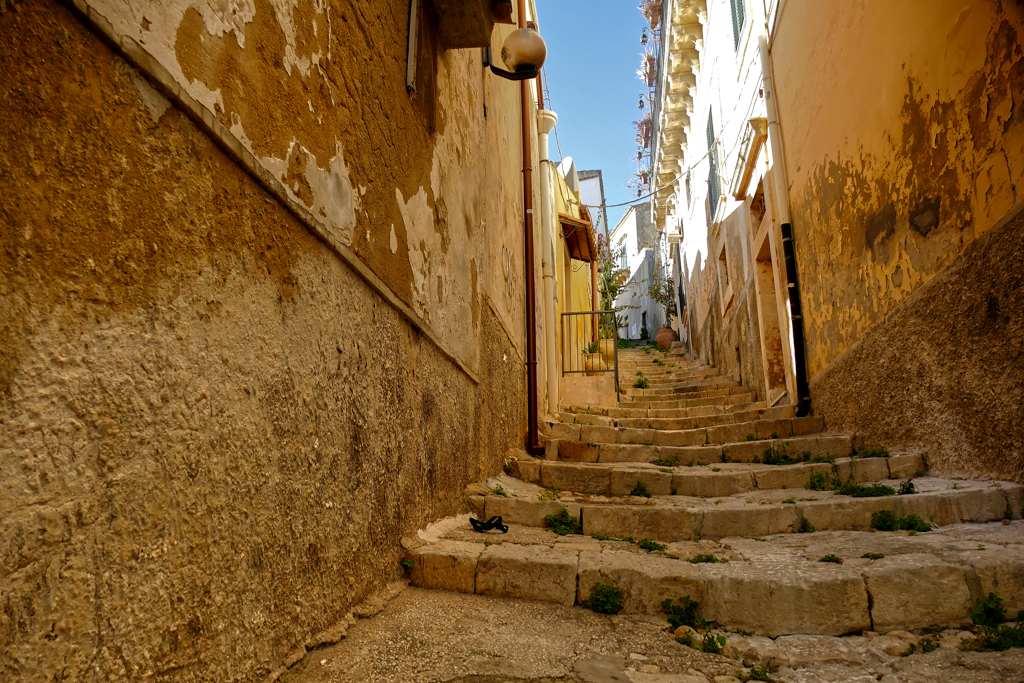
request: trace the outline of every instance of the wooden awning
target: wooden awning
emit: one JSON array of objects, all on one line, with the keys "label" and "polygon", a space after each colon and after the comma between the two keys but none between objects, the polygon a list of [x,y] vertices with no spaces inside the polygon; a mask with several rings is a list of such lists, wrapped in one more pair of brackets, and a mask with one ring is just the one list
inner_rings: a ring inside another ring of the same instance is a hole
[{"label": "wooden awning", "polygon": [[589,262],[597,261],[598,255],[595,233],[590,221],[578,219],[567,214],[559,213],[558,217],[566,244],[572,258],[578,260]]}]

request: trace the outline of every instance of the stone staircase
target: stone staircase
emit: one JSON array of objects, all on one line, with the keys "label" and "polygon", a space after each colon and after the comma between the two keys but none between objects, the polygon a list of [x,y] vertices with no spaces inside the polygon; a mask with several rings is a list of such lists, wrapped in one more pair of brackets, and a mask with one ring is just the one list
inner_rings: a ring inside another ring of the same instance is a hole
[{"label": "stone staircase", "polygon": [[[680,351],[624,350],[619,353],[622,392],[617,406],[569,406],[557,422],[544,424],[547,448],[544,460],[520,456],[507,468],[512,474],[469,489],[468,502],[478,519],[501,515],[510,533],[476,534],[462,517],[407,542],[413,583],[421,587],[579,605],[598,583],[616,587],[623,597],[623,613],[663,615],[663,600],[697,600],[699,616],[720,628],[771,637],[789,634],[837,635],[965,626],[975,599],[995,592],[1011,615],[1024,608],[1024,524],[1021,519],[1024,489],[1016,483],[954,480],[930,476],[921,454],[855,450],[852,435],[829,433],[820,417],[795,417],[793,405],[769,406],[714,369],[688,358]],[[641,373],[650,383],[645,389],[631,387]]]}]

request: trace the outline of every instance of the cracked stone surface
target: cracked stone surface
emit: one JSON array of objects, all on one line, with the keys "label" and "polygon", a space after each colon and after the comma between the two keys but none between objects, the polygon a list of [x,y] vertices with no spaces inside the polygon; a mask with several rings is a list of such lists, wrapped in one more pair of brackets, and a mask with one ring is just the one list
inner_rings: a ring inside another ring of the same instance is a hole
[{"label": "cracked stone surface", "polygon": [[845,637],[787,636],[775,640],[727,634],[726,656],[707,654],[676,643],[666,621],[651,617],[604,616],[579,608],[554,604],[408,588],[373,618],[359,620],[341,643],[313,650],[280,681],[290,683],[369,682],[514,683],[737,683],[746,663],[762,662],[773,668],[772,678],[783,683],[863,682],[918,683],[945,681],[959,683],[1024,682],[1024,649],[997,653],[963,652],[956,648],[964,634],[953,631],[937,634],[941,644],[935,652],[904,657],[885,653],[902,650],[918,637],[909,633]]}]

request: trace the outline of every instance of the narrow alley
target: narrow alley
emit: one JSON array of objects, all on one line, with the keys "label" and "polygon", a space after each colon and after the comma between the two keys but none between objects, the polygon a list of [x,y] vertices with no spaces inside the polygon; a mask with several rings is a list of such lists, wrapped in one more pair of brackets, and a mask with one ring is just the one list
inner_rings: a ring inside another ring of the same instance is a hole
[{"label": "narrow alley", "polygon": [[1012,0],[0,0],[0,682],[147,681],[173,683],[746,683],[1024,683],[1024,3]]}]

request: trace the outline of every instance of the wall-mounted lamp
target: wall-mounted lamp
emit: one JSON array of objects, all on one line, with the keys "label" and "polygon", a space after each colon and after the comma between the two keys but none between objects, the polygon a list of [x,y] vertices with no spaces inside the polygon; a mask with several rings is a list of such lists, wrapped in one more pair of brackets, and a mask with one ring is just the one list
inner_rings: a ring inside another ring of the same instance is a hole
[{"label": "wall-mounted lamp", "polygon": [[485,66],[489,66],[492,72],[501,77],[511,80],[526,80],[537,76],[546,58],[546,45],[543,39],[534,27],[533,22],[529,22],[525,28],[518,29],[510,34],[503,44],[501,51],[501,57],[504,62],[512,71],[507,71],[496,66],[493,61],[490,47],[483,48],[483,62]]}]

